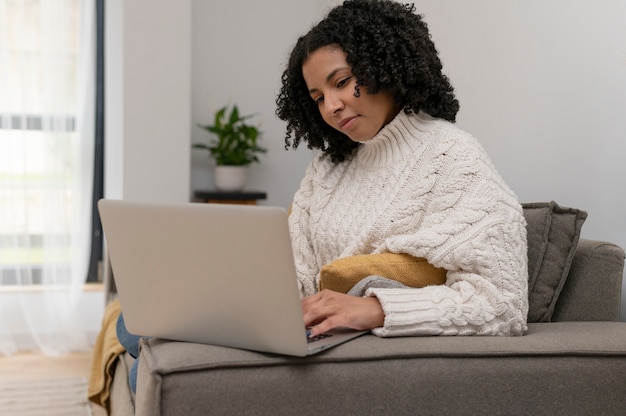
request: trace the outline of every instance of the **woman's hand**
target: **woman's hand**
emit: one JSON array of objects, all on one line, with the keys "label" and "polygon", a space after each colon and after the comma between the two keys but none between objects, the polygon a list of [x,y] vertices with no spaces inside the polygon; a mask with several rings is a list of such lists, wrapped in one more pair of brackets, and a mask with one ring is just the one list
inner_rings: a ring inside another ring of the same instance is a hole
[{"label": "woman's hand", "polygon": [[384,322],[384,313],[377,297],[358,297],[328,290],[323,290],[302,300],[302,307],[304,316],[305,326],[311,330],[309,336],[313,337],[337,327],[345,327],[358,330],[367,330],[382,326]]}]

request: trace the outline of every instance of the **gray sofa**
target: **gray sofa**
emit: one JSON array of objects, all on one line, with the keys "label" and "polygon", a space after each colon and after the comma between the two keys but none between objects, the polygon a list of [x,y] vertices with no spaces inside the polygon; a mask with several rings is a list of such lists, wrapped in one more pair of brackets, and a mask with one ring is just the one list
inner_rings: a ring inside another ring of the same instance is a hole
[{"label": "gray sofa", "polygon": [[[530,311],[528,332],[522,337],[417,337],[384,339],[366,335],[312,357],[294,358],[214,346],[154,339],[143,341],[139,366],[137,395],[130,395],[126,374],[132,359],[125,354],[118,358],[111,391],[111,415],[323,415],[621,415],[626,414],[626,323],[619,321],[624,251],[612,243],[578,239],[586,213],[551,204],[525,204],[525,214],[528,222]],[[542,274],[551,282],[540,281]]]}]

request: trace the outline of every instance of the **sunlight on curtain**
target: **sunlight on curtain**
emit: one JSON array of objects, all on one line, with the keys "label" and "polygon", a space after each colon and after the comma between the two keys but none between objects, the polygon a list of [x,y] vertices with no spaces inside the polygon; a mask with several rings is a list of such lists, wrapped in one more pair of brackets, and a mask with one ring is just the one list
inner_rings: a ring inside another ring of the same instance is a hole
[{"label": "sunlight on curtain", "polygon": [[51,355],[89,348],[84,322],[78,308],[88,269],[89,249],[90,202],[93,176],[95,39],[95,7],[92,0],[0,0],[0,286],[0,353],[8,354],[25,349],[34,349]]}]

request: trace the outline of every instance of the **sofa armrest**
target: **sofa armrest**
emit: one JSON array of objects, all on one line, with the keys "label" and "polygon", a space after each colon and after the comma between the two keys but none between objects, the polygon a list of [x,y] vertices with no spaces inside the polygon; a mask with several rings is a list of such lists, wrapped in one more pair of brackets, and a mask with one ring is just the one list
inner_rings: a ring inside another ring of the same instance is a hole
[{"label": "sofa armrest", "polygon": [[557,321],[619,321],[620,311],[623,271],[625,254],[622,248],[612,243],[584,239],[580,239],[574,256],[569,274],[558,300],[552,320]]}]

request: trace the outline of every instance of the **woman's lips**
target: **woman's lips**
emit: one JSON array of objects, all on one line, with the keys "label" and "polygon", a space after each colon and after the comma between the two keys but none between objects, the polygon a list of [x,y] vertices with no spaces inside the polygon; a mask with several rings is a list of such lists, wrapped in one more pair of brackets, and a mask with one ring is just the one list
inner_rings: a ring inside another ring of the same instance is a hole
[{"label": "woman's lips", "polygon": [[339,126],[341,130],[346,129],[350,127],[353,123],[353,121],[358,117],[356,116],[351,116],[353,117],[348,117],[343,119],[339,122]]}]

